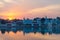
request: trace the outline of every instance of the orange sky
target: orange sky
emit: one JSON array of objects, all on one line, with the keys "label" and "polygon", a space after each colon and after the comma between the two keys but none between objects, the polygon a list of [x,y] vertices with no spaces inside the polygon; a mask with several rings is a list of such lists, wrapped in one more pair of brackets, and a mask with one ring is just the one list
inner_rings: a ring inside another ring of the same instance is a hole
[{"label": "orange sky", "polygon": [[31,18],[38,17],[42,17],[46,16],[54,18],[55,17],[60,16],[60,0],[0,0],[0,18],[7,19],[12,19],[17,18],[21,19],[25,17],[26,18]]}]

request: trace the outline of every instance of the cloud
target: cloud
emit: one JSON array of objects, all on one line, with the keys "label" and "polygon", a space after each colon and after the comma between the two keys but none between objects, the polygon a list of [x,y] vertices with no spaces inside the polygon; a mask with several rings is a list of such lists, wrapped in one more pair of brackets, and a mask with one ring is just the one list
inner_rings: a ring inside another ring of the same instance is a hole
[{"label": "cloud", "polygon": [[3,1],[8,3],[13,2],[13,0],[3,0]]},{"label": "cloud", "polygon": [[48,6],[40,8],[42,7],[38,8],[36,8],[28,11],[28,13],[40,13],[49,11],[56,10],[60,10],[60,5],[50,5]]},{"label": "cloud", "polygon": [[34,17],[42,17],[46,16],[54,18],[55,17],[60,16],[60,5],[58,4],[56,5],[51,5],[38,8],[35,8],[28,11],[25,13],[29,14]]},{"label": "cloud", "polygon": [[23,2],[25,0],[2,0],[6,3],[16,3]]},{"label": "cloud", "polygon": [[0,8],[4,7],[4,3],[2,2],[0,2]]}]

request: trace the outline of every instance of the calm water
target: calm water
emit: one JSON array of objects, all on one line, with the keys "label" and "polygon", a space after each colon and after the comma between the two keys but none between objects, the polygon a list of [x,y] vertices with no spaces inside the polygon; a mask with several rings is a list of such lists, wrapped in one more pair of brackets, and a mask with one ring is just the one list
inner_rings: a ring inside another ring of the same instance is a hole
[{"label": "calm water", "polygon": [[60,40],[60,35],[58,34],[53,34],[51,35],[47,34],[43,35],[39,33],[33,34],[35,33],[30,33],[26,34],[28,33],[24,34],[23,32],[16,31],[18,32],[15,33],[11,31],[8,33],[9,32],[5,32],[5,34],[2,34],[0,30],[0,40]]}]

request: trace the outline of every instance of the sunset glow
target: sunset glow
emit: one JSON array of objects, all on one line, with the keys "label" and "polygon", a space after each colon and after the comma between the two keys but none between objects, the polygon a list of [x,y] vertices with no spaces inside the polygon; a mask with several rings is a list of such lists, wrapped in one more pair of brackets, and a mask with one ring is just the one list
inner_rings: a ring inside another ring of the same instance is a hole
[{"label": "sunset glow", "polygon": [[8,12],[10,13],[7,13],[1,16],[5,16],[6,17],[2,17],[6,19],[13,20],[15,18],[16,14],[12,12]]},{"label": "sunset glow", "polygon": [[26,18],[33,18],[38,16],[39,17],[45,17],[45,16],[49,17],[54,18],[58,16],[60,16],[60,0],[0,0],[0,18],[7,19],[11,20],[15,18],[21,19],[25,17]]},{"label": "sunset glow", "polygon": [[7,15],[6,15],[10,21],[11,20],[14,19],[14,16],[17,16],[13,13],[7,13]]}]

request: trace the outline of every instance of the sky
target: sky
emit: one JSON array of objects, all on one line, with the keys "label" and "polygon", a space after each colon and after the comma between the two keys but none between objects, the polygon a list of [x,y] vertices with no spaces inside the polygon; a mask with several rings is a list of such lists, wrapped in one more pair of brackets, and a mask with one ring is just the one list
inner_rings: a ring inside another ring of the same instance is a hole
[{"label": "sky", "polygon": [[43,17],[48,16],[46,17],[54,18],[58,16],[60,17],[60,0],[0,0],[0,18],[6,19],[10,19],[19,18],[19,19],[26,18],[32,18],[39,17]]}]

